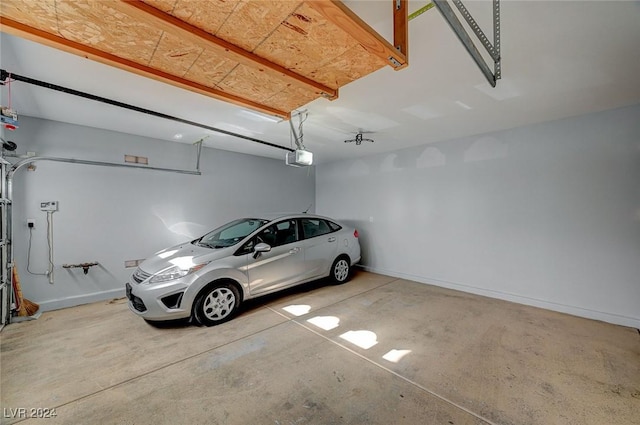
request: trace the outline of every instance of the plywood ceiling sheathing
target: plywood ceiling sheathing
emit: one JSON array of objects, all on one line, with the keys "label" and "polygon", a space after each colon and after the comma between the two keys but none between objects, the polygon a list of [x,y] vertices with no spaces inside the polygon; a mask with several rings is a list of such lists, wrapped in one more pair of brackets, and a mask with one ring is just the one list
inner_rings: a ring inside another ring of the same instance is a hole
[{"label": "plywood ceiling sheathing", "polygon": [[385,40],[341,2],[333,0],[217,0],[201,1],[179,0],[3,0],[0,6],[0,30],[132,72],[238,105],[288,119],[292,111],[320,97],[336,99],[340,87],[390,64],[396,69],[407,67],[406,46],[406,0],[397,0],[404,8],[399,13],[394,0],[394,41],[398,49]]},{"label": "plywood ceiling sheathing", "polygon": [[284,118],[288,118],[288,112],[277,109],[267,107],[256,102],[233,95],[165,72],[144,66],[134,61],[125,59],[65,38],[55,36],[50,33],[30,27],[6,18],[2,18],[2,32],[8,33],[74,54],[102,63],[132,72],[142,76],[150,78],[221,100]]},{"label": "plywood ceiling sheathing", "polygon": [[187,41],[205,49],[209,49],[213,52],[243,65],[252,67],[259,66],[261,71],[287,81],[290,84],[295,84],[316,91],[318,95],[322,95],[329,98],[337,98],[337,90],[326,86],[289,70],[232,44],[173,16],[140,1],[118,1],[114,3],[114,8],[123,12],[140,22],[144,22],[182,40]]}]

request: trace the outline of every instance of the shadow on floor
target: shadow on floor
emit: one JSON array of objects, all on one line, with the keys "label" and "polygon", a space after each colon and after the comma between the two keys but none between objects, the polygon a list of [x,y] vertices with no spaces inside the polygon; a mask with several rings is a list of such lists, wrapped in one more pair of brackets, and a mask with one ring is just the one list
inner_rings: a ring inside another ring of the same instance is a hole
[{"label": "shadow on floor", "polygon": [[[269,294],[252,299],[243,302],[235,317],[238,317],[255,310],[262,308],[273,301],[293,295],[297,295],[306,293],[328,286],[335,285],[331,278],[327,277],[288,288]],[[153,327],[163,329],[168,329],[181,328],[191,326],[203,326],[191,318],[184,318],[175,320],[155,321],[145,320],[146,323]],[[354,270],[350,280],[354,279],[358,275],[358,270]]]}]

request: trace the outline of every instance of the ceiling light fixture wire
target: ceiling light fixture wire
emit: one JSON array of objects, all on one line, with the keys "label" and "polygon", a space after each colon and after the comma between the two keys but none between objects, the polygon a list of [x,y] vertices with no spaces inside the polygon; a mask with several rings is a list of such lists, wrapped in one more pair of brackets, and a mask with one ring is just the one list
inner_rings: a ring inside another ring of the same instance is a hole
[{"label": "ceiling light fixture wire", "polygon": [[298,150],[306,150],[303,140],[303,124],[307,119],[309,114],[306,110],[302,110],[304,111],[296,112],[299,120],[298,129],[297,133],[293,124],[293,120],[294,116],[293,115],[289,121],[291,131],[291,135],[292,135]]}]

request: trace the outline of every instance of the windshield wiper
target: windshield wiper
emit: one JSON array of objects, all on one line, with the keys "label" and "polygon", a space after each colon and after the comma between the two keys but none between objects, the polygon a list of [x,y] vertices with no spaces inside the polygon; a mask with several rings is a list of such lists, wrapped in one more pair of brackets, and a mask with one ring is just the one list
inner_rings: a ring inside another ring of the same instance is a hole
[{"label": "windshield wiper", "polygon": [[224,245],[215,244],[199,241],[198,244],[200,246],[209,247],[207,248],[216,249],[225,248],[228,246]]}]

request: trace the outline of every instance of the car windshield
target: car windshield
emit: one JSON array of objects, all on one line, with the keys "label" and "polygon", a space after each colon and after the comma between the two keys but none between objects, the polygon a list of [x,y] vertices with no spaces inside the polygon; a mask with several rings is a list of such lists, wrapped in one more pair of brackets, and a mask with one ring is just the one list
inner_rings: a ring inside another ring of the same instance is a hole
[{"label": "car windshield", "polygon": [[246,218],[244,219],[239,219],[224,225],[206,234],[199,239],[195,240],[193,243],[197,245],[212,248],[223,248],[232,246],[236,244],[253,232],[264,225],[269,222],[268,220],[251,218]]}]

